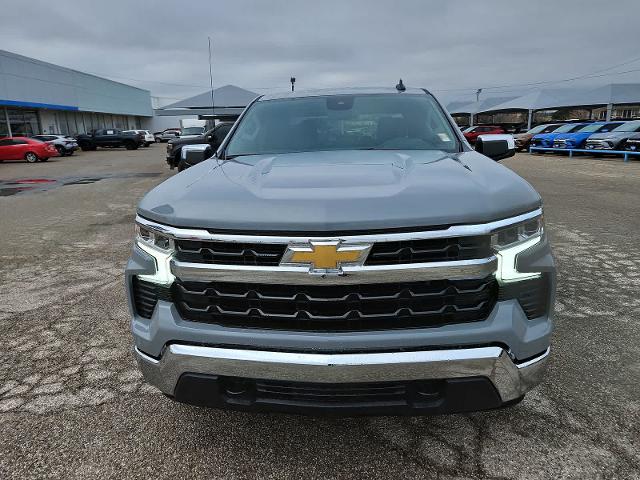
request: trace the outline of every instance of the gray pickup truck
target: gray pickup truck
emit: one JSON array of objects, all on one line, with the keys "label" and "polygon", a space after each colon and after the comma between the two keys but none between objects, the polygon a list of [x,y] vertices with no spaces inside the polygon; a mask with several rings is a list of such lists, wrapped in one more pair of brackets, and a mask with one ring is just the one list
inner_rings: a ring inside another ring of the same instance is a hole
[{"label": "gray pickup truck", "polygon": [[322,91],[261,96],[249,105],[213,157],[158,185],[142,199],[137,210],[137,235],[125,273],[136,357],[146,380],[177,401],[204,406],[245,410],[349,415],[372,414],[412,415],[484,410],[513,405],[542,380],[549,354],[556,269],[544,228],[541,197],[525,180],[495,161],[514,155],[514,139],[507,135],[479,137],[474,152],[436,99],[424,89],[381,88]]}]

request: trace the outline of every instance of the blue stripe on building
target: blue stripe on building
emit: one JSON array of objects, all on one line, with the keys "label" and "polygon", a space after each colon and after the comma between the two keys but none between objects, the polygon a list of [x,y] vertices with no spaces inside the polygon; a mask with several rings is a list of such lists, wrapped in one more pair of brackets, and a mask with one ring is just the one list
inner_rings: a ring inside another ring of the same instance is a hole
[{"label": "blue stripe on building", "polygon": [[41,103],[6,100],[0,99],[0,105],[5,106],[23,107],[30,108],[40,108],[54,110],[77,111],[80,109],[76,106],[62,105]]}]

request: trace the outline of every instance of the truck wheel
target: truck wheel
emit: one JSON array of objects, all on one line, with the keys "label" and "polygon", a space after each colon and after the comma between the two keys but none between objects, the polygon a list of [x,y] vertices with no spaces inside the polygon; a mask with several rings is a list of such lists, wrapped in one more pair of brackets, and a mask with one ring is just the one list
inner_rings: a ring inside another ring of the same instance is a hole
[{"label": "truck wheel", "polygon": [[36,154],[32,152],[27,152],[24,157],[27,162],[30,163],[36,163],[38,160],[38,158]]},{"label": "truck wheel", "polygon": [[182,172],[184,170],[188,168],[188,167],[184,161],[182,160],[180,160],[177,166],[178,172]]},{"label": "truck wheel", "polygon": [[58,152],[60,156],[61,157],[63,157],[67,155],[66,150],[63,146],[59,145],[56,145],[55,147]]},{"label": "truck wheel", "polygon": [[127,150],[136,150],[138,147],[139,146],[135,143],[131,142],[126,142],[124,145]]}]

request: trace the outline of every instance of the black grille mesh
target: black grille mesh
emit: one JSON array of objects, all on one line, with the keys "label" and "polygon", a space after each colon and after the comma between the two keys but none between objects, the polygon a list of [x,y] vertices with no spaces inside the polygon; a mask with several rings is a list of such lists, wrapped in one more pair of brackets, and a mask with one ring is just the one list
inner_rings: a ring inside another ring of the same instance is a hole
[{"label": "black grille mesh", "polygon": [[431,327],[436,326],[485,320],[493,307],[497,297],[497,285],[494,276],[473,280],[442,280],[426,282],[394,283],[367,285],[333,285],[329,286],[196,282],[175,282],[171,292],[183,318],[193,321],[240,327],[291,330],[345,331]]},{"label": "black grille mesh", "polygon": [[149,282],[140,280],[136,277],[132,278],[133,286],[133,296],[135,308],[138,315],[144,318],[151,318],[154,309],[157,303],[158,298],[155,285]]},{"label": "black grille mesh", "polygon": [[549,299],[550,279],[548,275],[542,275],[540,278],[533,279],[515,282],[500,286],[499,300],[517,299],[526,315],[528,319],[533,319],[547,314],[549,309]]},{"label": "black grille mesh", "polygon": [[176,258],[181,261],[199,263],[239,265],[275,266],[279,264],[286,248],[284,244],[274,244],[217,242],[182,240],[176,240]]},{"label": "black grille mesh", "polygon": [[401,264],[474,259],[485,258],[491,256],[490,236],[476,236],[474,237],[456,237],[395,242],[381,242],[374,245],[365,263],[367,265]]},{"label": "black grille mesh", "polygon": [[[474,236],[472,237],[457,237],[391,242],[381,242],[374,244],[364,265],[390,265],[397,264],[463,260],[485,258],[492,255],[489,236]],[[286,244],[240,243],[204,241],[176,240],[176,246],[177,252],[176,257],[179,261],[198,263],[238,265],[274,266],[279,264],[286,249]]]},{"label": "black grille mesh", "polygon": [[156,305],[159,299],[164,300],[171,301],[171,291],[168,287],[164,287],[153,283],[142,280],[135,276],[132,278],[133,294],[133,300],[136,313],[143,318],[151,318]]}]

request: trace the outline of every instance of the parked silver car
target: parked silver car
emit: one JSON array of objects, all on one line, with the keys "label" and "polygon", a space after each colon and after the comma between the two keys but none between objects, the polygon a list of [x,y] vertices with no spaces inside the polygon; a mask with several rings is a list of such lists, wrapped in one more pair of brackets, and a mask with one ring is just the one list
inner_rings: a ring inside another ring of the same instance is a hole
[{"label": "parked silver car", "polygon": [[74,151],[78,150],[78,144],[75,138],[67,135],[51,134],[41,134],[39,135],[34,135],[32,138],[54,145],[60,156],[67,156],[73,155]]},{"label": "parked silver car", "polygon": [[178,138],[181,134],[181,130],[177,128],[173,128],[169,129],[166,129],[160,132],[155,132],[154,135],[156,142],[167,142],[174,139]]}]

